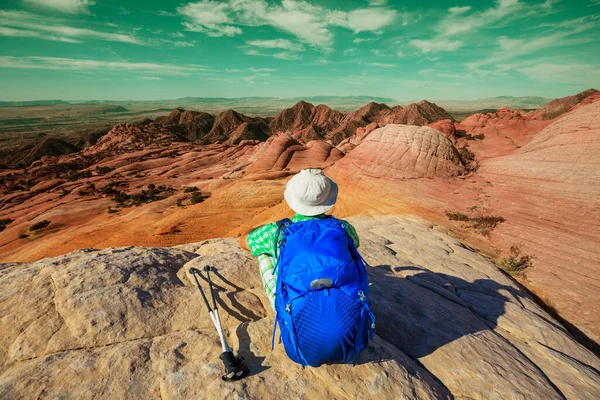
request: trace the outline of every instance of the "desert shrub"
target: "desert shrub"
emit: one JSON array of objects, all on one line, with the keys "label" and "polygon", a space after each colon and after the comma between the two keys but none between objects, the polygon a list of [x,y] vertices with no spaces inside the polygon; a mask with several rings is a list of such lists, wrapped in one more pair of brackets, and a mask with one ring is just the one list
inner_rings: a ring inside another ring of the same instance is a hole
[{"label": "desert shrub", "polygon": [[459,154],[462,160],[466,163],[470,162],[475,160],[475,154],[465,145],[459,150]]},{"label": "desert shrub", "polygon": [[532,266],[532,261],[534,257],[529,255],[521,255],[521,247],[517,244],[513,244],[510,249],[510,255],[507,257],[502,259],[499,263],[500,268],[509,273],[515,275],[522,275],[526,269]]},{"label": "desert shrub", "polygon": [[207,196],[203,196],[200,192],[194,192],[191,199],[191,204],[201,203],[202,202],[207,198],[208,198]]},{"label": "desert shrub", "polygon": [[116,192],[118,193],[111,199],[117,203],[124,203],[130,199],[130,197],[128,194],[120,192]]},{"label": "desert shrub", "polygon": [[457,221],[470,221],[470,219],[467,215],[460,213],[456,212],[452,212],[446,211],[445,214],[450,220]]},{"label": "desert shrub", "polygon": [[174,189],[163,185],[157,187],[153,184],[148,185],[149,190],[142,190],[142,192],[130,194],[119,192],[112,198],[120,207],[125,207],[138,206],[147,203],[164,199],[170,196]]},{"label": "desert shrub", "polygon": [[[484,215],[480,215],[471,217],[462,213],[446,211],[445,214],[449,220],[467,222],[464,226],[475,229],[481,234],[485,236],[489,236],[493,228],[494,228],[500,223],[505,222],[504,218],[500,216]],[[468,209],[472,212],[480,208],[476,206],[473,206]]]},{"label": "desert shrub", "polygon": [[119,211],[115,209],[114,209],[110,206],[108,206],[107,213],[112,214],[112,213],[116,213]]},{"label": "desert shrub", "polygon": [[50,223],[51,222],[47,220],[43,220],[29,227],[29,231],[37,231],[46,228]]},{"label": "desert shrub", "polygon": [[464,137],[468,140],[483,140],[485,137],[485,135],[483,134],[472,135],[470,134],[465,134]]},{"label": "desert shrub", "polygon": [[18,237],[19,239],[23,239],[29,237],[28,235],[24,233],[20,233]]},{"label": "desert shrub", "polygon": [[496,227],[500,223],[505,222],[504,218],[500,216],[499,217],[493,216],[480,216],[471,218],[472,225],[471,226],[475,229],[479,231],[479,233],[487,237],[490,235],[492,229]]},{"label": "desert shrub", "polygon": [[2,232],[6,227],[8,225],[13,222],[13,220],[9,218],[4,218],[6,219],[0,219],[0,232]]},{"label": "desert shrub", "polygon": [[199,189],[197,187],[193,186],[191,187],[184,187],[183,190],[184,193],[197,192]]},{"label": "desert shrub", "polygon": [[78,193],[79,196],[86,196],[87,194],[87,192],[83,190],[79,190]]}]

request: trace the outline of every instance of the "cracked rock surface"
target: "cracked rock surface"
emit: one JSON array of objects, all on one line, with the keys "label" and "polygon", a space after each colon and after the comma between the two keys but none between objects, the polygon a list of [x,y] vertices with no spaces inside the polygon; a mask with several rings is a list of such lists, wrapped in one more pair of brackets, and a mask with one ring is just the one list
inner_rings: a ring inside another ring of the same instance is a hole
[{"label": "cracked rock surface", "polygon": [[[109,398],[152,399],[218,399],[314,398],[441,399],[447,398],[492,399],[600,399],[600,360],[572,338],[566,330],[489,261],[435,225],[414,216],[360,217],[350,218],[361,238],[361,252],[369,263],[371,299],[377,319],[376,337],[354,366],[338,365],[304,369],[288,360],[280,344],[271,352],[273,316],[263,291],[255,259],[237,247],[235,239],[215,239],[173,247],[123,247],[100,250],[86,249],[31,263],[0,264],[0,399],[35,398],[90,399]],[[223,326],[229,342],[246,360],[252,375],[237,383],[223,383],[219,340],[188,270],[206,265],[215,266],[214,280]]]}]

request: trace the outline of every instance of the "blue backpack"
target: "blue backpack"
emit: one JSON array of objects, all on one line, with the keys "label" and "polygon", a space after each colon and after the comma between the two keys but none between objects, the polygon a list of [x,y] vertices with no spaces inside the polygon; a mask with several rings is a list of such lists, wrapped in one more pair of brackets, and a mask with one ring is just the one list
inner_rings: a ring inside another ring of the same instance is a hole
[{"label": "blue backpack", "polygon": [[276,326],[279,324],[285,350],[290,359],[305,366],[317,367],[323,364],[340,363],[354,363],[356,358],[368,345],[369,338],[373,339],[375,318],[370,309],[366,263],[355,248],[353,241],[344,228],[345,222],[332,218],[292,222],[288,218],[278,222],[279,231],[276,242],[276,249],[279,253],[276,269],[277,273],[275,305],[276,317],[273,338],[274,343]]}]

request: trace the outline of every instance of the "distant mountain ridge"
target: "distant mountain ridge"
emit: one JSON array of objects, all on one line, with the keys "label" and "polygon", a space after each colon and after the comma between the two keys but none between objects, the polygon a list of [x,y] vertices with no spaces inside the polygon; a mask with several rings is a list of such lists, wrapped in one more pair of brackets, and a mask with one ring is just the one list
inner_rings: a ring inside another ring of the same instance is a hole
[{"label": "distant mountain ridge", "polygon": [[[512,109],[523,109],[527,110],[540,108],[554,99],[534,96],[517,97],[507,96],[498,96],[494,97],[472,100],[435,100],[434,103],[449,111],[462,110],[475,110],[494,109],[494,110],[505,107],[508,107]],[[401,106],[406,103],[400,102]]]}]

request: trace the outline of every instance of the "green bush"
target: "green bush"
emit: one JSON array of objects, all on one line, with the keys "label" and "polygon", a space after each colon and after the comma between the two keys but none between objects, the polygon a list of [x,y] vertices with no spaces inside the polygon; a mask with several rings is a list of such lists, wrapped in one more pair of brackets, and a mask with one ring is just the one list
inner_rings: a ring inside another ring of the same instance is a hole
[{"label": "green bush", "polygon": [[470,221],[470,218],[466,215],[461,213],[455,212],[450,212],[446,211],[445,214],[450,220],[457,221]]},{"label": "green bush", "polygon": [[116,213],[119,211],[115,209],[114,208],[113,210],[111,206],[108,206],[107,213],[112,214],[112,213]]},{"label": "green bush", "polygon": [[28,235],[24,233],[20,233],[18,237],[20,239],[24,239],[30,236],[28,236]]},{"label": "green bush", "polygon": [[0,219],[0,232],[2,232],[6,227],[8,225],[13,222],[13,220],[9,218],[4,218],[6,219]]},{"label": "green bush", "polygon": [[194,192],[191,199],[191,204],[194,204],[203,202],[207,197],[203,196],[200,192]]},{"label": "green bush", "polygon": [[183,190],[184,193],[197,192],[199,189],[197,187],[193,186],[191,187],[184,187]]},{"label": "green bush", "polygon": [[500,268],[512,275],[523,275],[526,269],[532,266],[532,261],[534,257],[529,255],[521,255],[521,250],[519,245],[513,244],[510,249],[510,255],[507,257],[502,259],[499,263]]},{"label": "green bush", "polygon": [[47,220],[43,220],[29,227],[29,231],[37,231],[46,228],[50,223],[51,222]]}]

